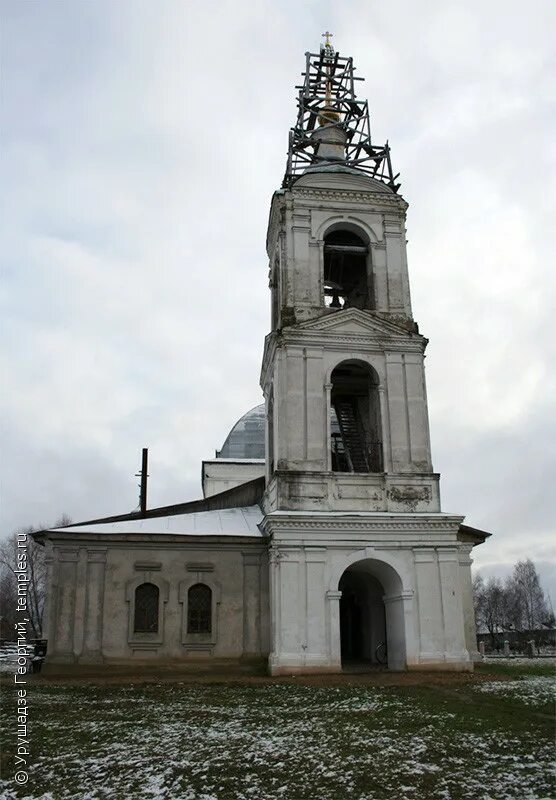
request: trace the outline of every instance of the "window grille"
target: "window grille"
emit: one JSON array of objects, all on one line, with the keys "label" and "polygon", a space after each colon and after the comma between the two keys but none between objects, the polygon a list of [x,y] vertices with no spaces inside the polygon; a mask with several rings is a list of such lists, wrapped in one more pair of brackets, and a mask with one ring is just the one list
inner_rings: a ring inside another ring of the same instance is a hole
[{"label": "window grille", "polygon": [[199,583],[189,587],[188,595],[187,632],[192,634],[205,633],[211,633],[212,624],[212,592],[209,586]]},{"label": "window grille", "polygon": [[157,586],[151,583],[143,583],[136,588],[135,593],[134,628],[134,632],[139,633],[154,633],[158,632],[159,597],[159,590]]}]

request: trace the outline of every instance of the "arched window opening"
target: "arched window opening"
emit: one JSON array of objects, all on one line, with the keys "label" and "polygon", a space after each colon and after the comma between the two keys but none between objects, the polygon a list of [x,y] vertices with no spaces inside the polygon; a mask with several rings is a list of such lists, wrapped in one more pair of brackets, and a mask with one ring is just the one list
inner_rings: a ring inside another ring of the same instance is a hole
[{"label": "arched window opening", "polygon": [[371,288],[369,284],[367,265],[368,248],[360,237],[351,231],[343,230],[339,230],[329,233],[324,240],[324,285],[325,305],[330,308],[340,309],[344,308],[373,309]]},{"label": "arched window opening", "polygon": [[207,633],[211,633],[212,627],[212,592],[209,586],[198,582],[189,588],[188,593],[187,632],[191,634]]},{"label": "arched window opening", "polygon": [[331,378],[332,383],[331,398],[331,454],[332,470],[336,472],[353,472],[362,473],[383,471],[383,463],[380,409],[378,389],[378,377],[373,369],[365,363],[356,361],[344,361],[333,370]]},{"label": "arched window opening", "polygon": [[158,633],[159,604],[159,590],[157,586],[151,583],[143,583],[138,586],[135,591],[134,622],[134,633]]}]

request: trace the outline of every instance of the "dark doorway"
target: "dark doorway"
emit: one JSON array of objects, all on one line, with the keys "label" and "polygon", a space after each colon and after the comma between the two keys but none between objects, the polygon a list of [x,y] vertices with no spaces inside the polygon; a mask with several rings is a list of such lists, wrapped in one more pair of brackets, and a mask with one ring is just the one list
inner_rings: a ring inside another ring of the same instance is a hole
[{"label": "dark doorway", "polygon": [[384,590],[380,582],[367,571],[353,567],[345,571],[338,586],[342,593],[340,601],[340,638],[342,663],[346,666],[355,662],[379,665],[377,650],[386,640],[385,612],[383,598]]},{"label": "dark doorway", "polygon": [[346,588],[342,592],[342,597],[340,603],[340,615],[341,649],[342,661],[351,661],[360,660],[362,656],[362,615],[361,598],[358,592],[352,588]]}]

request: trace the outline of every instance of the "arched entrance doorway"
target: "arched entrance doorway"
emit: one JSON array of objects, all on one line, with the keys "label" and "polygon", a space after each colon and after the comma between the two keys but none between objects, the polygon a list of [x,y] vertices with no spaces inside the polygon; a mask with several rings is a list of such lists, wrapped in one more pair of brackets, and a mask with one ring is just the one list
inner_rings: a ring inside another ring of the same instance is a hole
[{"label": "arched entrance doorway", "polygon": [[380,653],[376,653],[378,647],[386,638],[385,614],[383,601],[384,589],[378,580],[366,572],[350,568],[345,572],[340,581],[339,587],[342,592],[340,603],[340,627],[342,663],[348,663],[358,661],[373,663],[380,663]]},{"label": "arched entrance doorway", "polygon": [[353,664],[386,665],[393,669],[405,669],[405,639],[402,588],[401,579],[395,570],[387,563],[373,559],[363,559],[349,566],[341,576],[338,587],[342,594],[340,601],[340,638],[342,665],[348,667]]}]

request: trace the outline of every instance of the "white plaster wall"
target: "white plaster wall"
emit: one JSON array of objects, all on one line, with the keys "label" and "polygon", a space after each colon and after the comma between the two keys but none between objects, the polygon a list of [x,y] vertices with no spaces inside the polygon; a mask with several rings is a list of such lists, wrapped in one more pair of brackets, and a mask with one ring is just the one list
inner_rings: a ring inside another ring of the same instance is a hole
[{"label": "white plaster wall", "polygon": [[203,461],[202,470],[203,497],[209,497],[244,483],[263,476],[265,472],[265,460],[237,460],[215,459]]},{"label": "white plaster wall", "polygon": [[467,670],[472,668],[465,637],[464,604],[459,578],[460,567],[456,538],[459,519],[438,515],[427,532],[426,523],[399,517],[397,530],[392,514],[381,532],[377,521],[365,532],[363,522],[353,522],[354,530],[350,531],[348,521],[339,522],[337,517],[315,520],[301,516],[289,518],[286,513],[265,518],[265,524],[272,532],[270,566],[273,627],[269,665],[272,674],[319,671],[337,672],[341,669],[338,584],[345,569],[357,563],[357,569],[367,569],[383,586],[387,630],[389,665],[392,669],[421,669],[434,668]]},{"label": "white plaster wall", "polygon": [[[181,546],[156,538],[156,542],[110,542],[102,546],[83,537],[78,544],[68,545],[54,542],[49,590],[48,659],[49,663],[74,663],[119,662],[149,658],[171,660],[202,656],[207,657],[234,658],[265,655],[269,649],[268,558],[265,546],[244,541],[233,544],[226,541],[205,546],[197,545]],[[203,639],[189,637],[185,631],[184,603],[180,601],[180,586],[202,581],[211,586],[215,600],[212,634]],[[134,634],[131,620],[133,591],[137,583],[152,582],[161,587],[161,604],[158,635]]]}]

